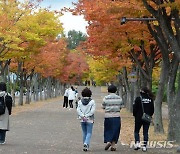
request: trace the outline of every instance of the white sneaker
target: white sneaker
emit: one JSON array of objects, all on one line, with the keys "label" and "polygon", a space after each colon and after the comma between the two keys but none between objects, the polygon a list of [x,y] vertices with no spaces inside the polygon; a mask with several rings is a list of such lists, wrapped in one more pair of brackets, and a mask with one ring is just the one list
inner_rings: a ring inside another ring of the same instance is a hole
[{"label": "white sneaker", "polygon": [[146,152],[147,151],[147,147],[143,146],[142,149],[143,152]]},{"label": "white sneaker", "polygon": [[5,144],[5,140],[4,142],[0,142],[0,145],[4,145]]},{"label": "white sneaker", "polygon": [[138,141],[134,146],[134,150],[139,150],[141,147],[140,143]]},{"label": "white sneaker", "polygon": [[87,147],[90,147],[86,144],[84,144],[83,147],[83,151],[88,151],[90,149]]}]

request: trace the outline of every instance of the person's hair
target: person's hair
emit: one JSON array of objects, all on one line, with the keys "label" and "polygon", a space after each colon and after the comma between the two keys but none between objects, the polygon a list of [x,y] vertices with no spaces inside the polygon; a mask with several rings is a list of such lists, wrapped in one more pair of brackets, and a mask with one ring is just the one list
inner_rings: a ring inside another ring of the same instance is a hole
[{"label": "person's hair", "polygon": [[6,84],[4,82],[0,82],[0,91],[6,91]]},{"label": "person's hair", "polygon": [[117,87],[116,86],[112,84],[113,85],[108,86],[108,92],[111,93],[116,93],[117,89]]},{"label": "person's hair", "polygon": [[75,90],[73,86],[72,85],[71,88],[74,92]]},{"label": "person's hair", "polygon": [[153,93],[150,91],[151,90],[146,87],[142,87],[141,90],[143,92],[147,94],[148,94],[148,96],[152,98],[153,100],[154,98],[154,97]]},{"label": "person's hair", "polygon": [[87,88],[83,89],[81,93],[82,97],[91,97],[92,93],[90,89],[86,87]]}]

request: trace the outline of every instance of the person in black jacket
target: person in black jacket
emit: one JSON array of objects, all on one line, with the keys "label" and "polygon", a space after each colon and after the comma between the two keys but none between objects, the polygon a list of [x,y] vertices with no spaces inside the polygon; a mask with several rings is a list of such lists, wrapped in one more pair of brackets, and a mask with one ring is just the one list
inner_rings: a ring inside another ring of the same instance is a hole
[{"label": "person in black jacket", "polygon": [[[140,96],[135,99],[135,103],[133,105],[133,115],[135,118],[135,126],[134,130],[135,144],[134,150],[136,150],[140,149],[140,140],[139,133],[142,125],[143,127],[143,132],[144,140],[143,144],[142,151],[147,151],[148,133],[149,128],[150,124],[149,122],[146,122],[142,120],[143,111],[142,107],[144,108],[144,112],[149,115],[152,116],[154,113],[154,108],[153,95],[151,91],[146,87],[145,87],[140,90]],[[143,102],[143,106],[142,104]]]},{"label": "person in black jacket", "polygon": [[5,113],[0,115],[0,144],[5,144],[6,132],[7,131],[9,131],[9,115],[11,115],[12,103],[12,98],[6,91],[6,84],[4,82],[0,82],[0,96],[2,99],[0,100],[4,99],[5,103]]}]

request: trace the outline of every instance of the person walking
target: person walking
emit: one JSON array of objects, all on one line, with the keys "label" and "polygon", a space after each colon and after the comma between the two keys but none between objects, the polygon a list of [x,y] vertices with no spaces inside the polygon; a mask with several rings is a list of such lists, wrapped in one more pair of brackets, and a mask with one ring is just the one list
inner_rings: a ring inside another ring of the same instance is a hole
[{"label": "person walking", "polygon": [[120,112],[122,104],[122,98],[119,96],[115,94],[117,90],[117,87],[113,85],[109,85],[111,86],[108,86],[108,92],[109,94],[103,98],[102,108],[105,110],[104,127],[104,143],[106,143],[105,150],[108,150],[111,146],[111,151],[116,151],[115,143],[116,144],[117,144],[119,137],[120,133],[121,123]]},{"label": "person walking", "polygon": [[154,97],[151,91],[146,87],[145,87],[140,90],[140,96],[136,98],[134,103],[133,106],[133,115],[135,118],[135,122],[134,135],[135,141],[134,150],[137,150],[141,148],[140,141],[139,133],[142,125],[143,127],[143,134],[144,140],[143,144],[142,151],[145,152],[147,151],[148,133],[149,128],[150,124],[150,122],[147,122],[142,120],[143,112],[151,116],[152,117],[154,113],[154,106],[153,97]]},{"label": "person walking", "polygon": [[9,131],[9,115],[11,115],[12,105],[12,98],[6,91],[6,84],[4,82],[0,82],[0,111],[1,109],[0,118],[0,144],[5,144],[6,135],[6,131]]},{"label": "person walking", "polygon": [[64,95],[64,97],[63,108],[67,108],[68,106],[68,88],[66,88]]},{"label": "person walking", "polygon": [[73,101],[75,100],[76,94],[75,90],[73,86],[72,85],[70,89],[69,87],[68,93],[68,97],[70,109],[69,109],[70,111],[73,107]]},{"label": "person walking", "polygon": [[83,151],[88,151],[89,149],[90,142],[92,134],[92,132],[94,121],[95,105],[95,101],[92,99],[91,98],[92,93],[90,89],[86,87],[86,88],[82,90],[82,97],[80,101],[78,102],[77,111],[80,121],[82,130],[83,138]]}]

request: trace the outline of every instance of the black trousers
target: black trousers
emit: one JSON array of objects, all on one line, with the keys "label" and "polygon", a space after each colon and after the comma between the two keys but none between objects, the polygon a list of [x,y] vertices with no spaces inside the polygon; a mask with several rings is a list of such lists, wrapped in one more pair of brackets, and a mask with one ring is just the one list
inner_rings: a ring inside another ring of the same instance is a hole
[{"label": "black trousers", "polygon": [[73,100],[69,100],[69,104],[70,108],[73,108]]},{"label": "black trousers", "polygon": [[5,142],[6,134],[6,130],[4,130],[0,129],[0,143],[1,143]]},{"label": "black trousers", "polygon": [[64,97],[63,107],[67,108],[68,106],[68,98],[69,97],[65,96]]},{"label": "black trousers", "polygon": [[148,134],[150,123],[143,122],[142,120],[137,121],[136,119],[135,122],[135,127],[134,131],[135,143],[138,142],[140,142],[139,131],[140,133],[141,126],[143,126],[143,132],[144,142],[144,146],[146,146],[148,141]]}]

